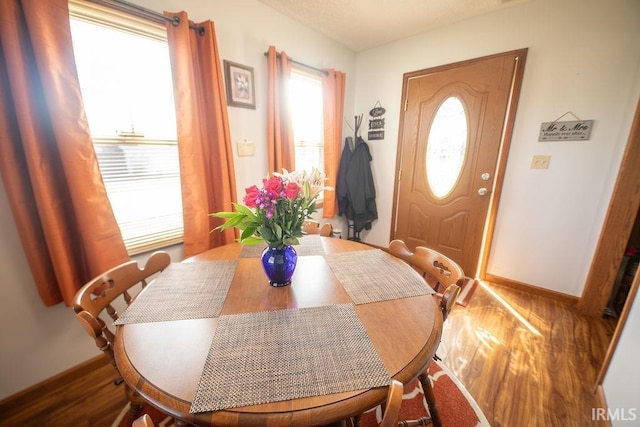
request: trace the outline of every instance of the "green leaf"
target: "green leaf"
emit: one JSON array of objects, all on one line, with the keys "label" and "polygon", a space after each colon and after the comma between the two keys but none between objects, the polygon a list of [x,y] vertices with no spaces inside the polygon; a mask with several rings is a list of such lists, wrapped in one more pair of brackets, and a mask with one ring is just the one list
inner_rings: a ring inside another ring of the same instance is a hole
[{"label": "green leaf", "polygon": [[258,227],[260,226],[260,222],[256,219],[249,218],[245,217],[243,217],[243,219],[238,223],[237,227],[242,230],[244,230],[248,228],[253,228],[254,230]]},{"label": "green leaf", "polygon": [[240,242],[246,245],[253,245],[261,243],[265,242],[264,241],[264,239],[256,237],[249,237],[245,239],[240,240],[242,241]]},{"label": "green leaf", "polygon": [[271,242],[275,240],[277,240],[277,238],[273,232],[269,227],[265,226],[261,229],[260,233],[263,239],[269,242]]},{"label": "green leaf", "polygon": [[229,228],[226,223],[224,223],[216,227],[212,230],[210,231],[215,231],[219,230],[221,231],[226,229]]},{"label": "green leaf", "polygon": [[256,228],[254,227],[247,227],[249,228],[245,228],[240,237],[241,241],[243,241],[254,235],[256,231]]},{"label": "green leaf", "polygon": [[227,221],[224,225],[225,225],[225,228],[236,227],[242,230],[243,229],[240,225],[241,221],[245,218],[241,215],[236,215],[236,216],[228,220]]},{"label": "green leaf", "polygon": [[243,205],[242,205],[235,203],[233,205],[239,213],[241,213],[244,215],[252,217],[255,217],[255,213],[250,209]]},{"label": "green leaf", "polygon": [[281,240],[283,236],[283,229],[279,224],[275,223],[273,225],[273,229],[274,233],[278,240]]},{"label": "green leaf", "polygon": [[300,243],[298,239],[295,237],[286,237],[283,241],[284,244],[287,245],[297,245]]},{"label": "green leaf", "polygon": [[210,213],[209,216],[217,217],[222,218],[232,218],[237,215],[237,212],[219,212],[215,213]]}]

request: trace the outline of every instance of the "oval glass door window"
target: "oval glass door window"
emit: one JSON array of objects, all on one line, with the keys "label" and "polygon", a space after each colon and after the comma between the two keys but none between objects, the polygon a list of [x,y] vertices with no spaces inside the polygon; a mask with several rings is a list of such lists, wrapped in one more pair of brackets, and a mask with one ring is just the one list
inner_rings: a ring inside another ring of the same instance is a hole
[{"label": "oval glass door window", "polygon": [[441,104],[436,113],[428,137],[426,159],[426,174],[429,187],[436,198],[444,198],[453,190],[461,174],[468,142],[467,121],[465,110],[460,100],[456,97],[449,97]]}]

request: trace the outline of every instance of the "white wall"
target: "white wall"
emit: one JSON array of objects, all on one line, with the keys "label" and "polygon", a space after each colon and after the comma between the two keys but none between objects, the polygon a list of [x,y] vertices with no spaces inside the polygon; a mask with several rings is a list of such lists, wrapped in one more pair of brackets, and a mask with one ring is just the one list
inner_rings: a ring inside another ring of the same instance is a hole
[{"label": "white wall", "polygon": [[[228,108],[234,151],[237,155],[235,142],[246,139],[256,142],[256,155],[251,157],[234,157],[239,197],[244,194],[244,188],[258,182],[267,174],[266,135],[266,52],[269,45],[275,45],[280,50],[284,50],[295,59],[316,67],[330,67],[347,73],[346,114],[351,115],[354,96],[355,54],[343,46],[316,33],[253,0],[231,0],[199,1],[195,0],[167,1],[155,1],[137,2],[158,12],[187,10],[191,20],[199,22],[209,19],[215,22],[220,58],[254,67],[256,88],[257,108],[253,110],[232,107]],[[3,276],[0,291],[0,398],[4,398],[100,354],[90,338],[75,318],[71,310],[62,304],[52,307],[45,307],[39,298],[20,243],[6,196],[4,186],[0,183],[0,270]],[[182,257],[181,246],[171,249],[173,261],[179,261]]]},{"label": "white wall", "polygon": [[[361,234],[366,241],[381,245],[388,243],[390,235],[393,188],[403,73],[502,52],[524,48],[529,49],[497,223],[488,268],[490,274],[576,296],[581,294],[602,224],[640,90],[640,2],[633,0],[600,1],[596,0],[536,0],[360,53],[357,64],[355,112],[366,116],[378,99],[386,109],[386,140],[369,142],[372,151],[379,217],[371,231]],[[585,142],[537,142],[540,123],[555,120],[568,110],[582,118],[596,120],[590,140]],[[550,169],[532,171],[529,166],[533,154],[551,154]]]},{"label": "white wall", "polygon": [[2,343],[0,347],[0,399],[23,388],[88,359],[96,354],[96,348],[91,339],[74,317],[72,310],[62,305],[45,308],[39,297],[22,248],[8,203],[4,186],[0,184],[0,270],[2,274],[2,284],[0,288],[0,339]]}]

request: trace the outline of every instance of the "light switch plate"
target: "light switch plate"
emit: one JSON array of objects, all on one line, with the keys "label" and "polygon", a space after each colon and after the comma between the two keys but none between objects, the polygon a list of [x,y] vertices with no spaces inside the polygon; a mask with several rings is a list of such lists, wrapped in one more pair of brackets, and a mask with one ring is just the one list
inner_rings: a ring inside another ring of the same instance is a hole
[{"label": "light switch plate", "polygon": [[251,156],[255,155],[255,143],[252,141],[246,141],[246,140],[241,142],[237,142],[237,148],[238,156]]},{"label": "light switch plate", "polygon": [[551,155],[533,155],[530,167],[532,169],[548,169],[549,167],[550,159]]}]

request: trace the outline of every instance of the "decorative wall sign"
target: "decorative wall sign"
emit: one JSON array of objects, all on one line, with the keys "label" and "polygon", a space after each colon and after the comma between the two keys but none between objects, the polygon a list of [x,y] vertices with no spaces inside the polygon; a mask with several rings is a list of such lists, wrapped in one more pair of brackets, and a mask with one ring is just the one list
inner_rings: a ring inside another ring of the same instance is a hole
[{"label": "decorative wall sign", "polygon": [[[582,120],[570,111],[564,114],[552,122],[546,122],[541,124],[539,136],[539,141],[564,141],[589,140],[592,127],[593,127],[593,120]],[[578,121],[558,121],[568,114],[571,114]]]},{"label": "decorative wall sign", "polygon": [[381,117],[386,111],[381,105],[379,101],[377,101],[373,109],[371,109],[369,114],[373,118],[369,121],[369,125],[368,140],[380,140],[384,139],[384,133],[385,119]]},{"label": "decorative wall sign", "polygon": [[572,121],[552,122],[542,123],[540,128],[539,141],[551,141],[574,140],[589,140],[591,131],[593,124],[593,120],[589,120],[585,121]]},{"label": "decorative wall sign", "polygon": [[227,105],[255,109],[256,107],[253,68],[229,61],[223,59],[225,74],[225,78],[227,97]]}]

